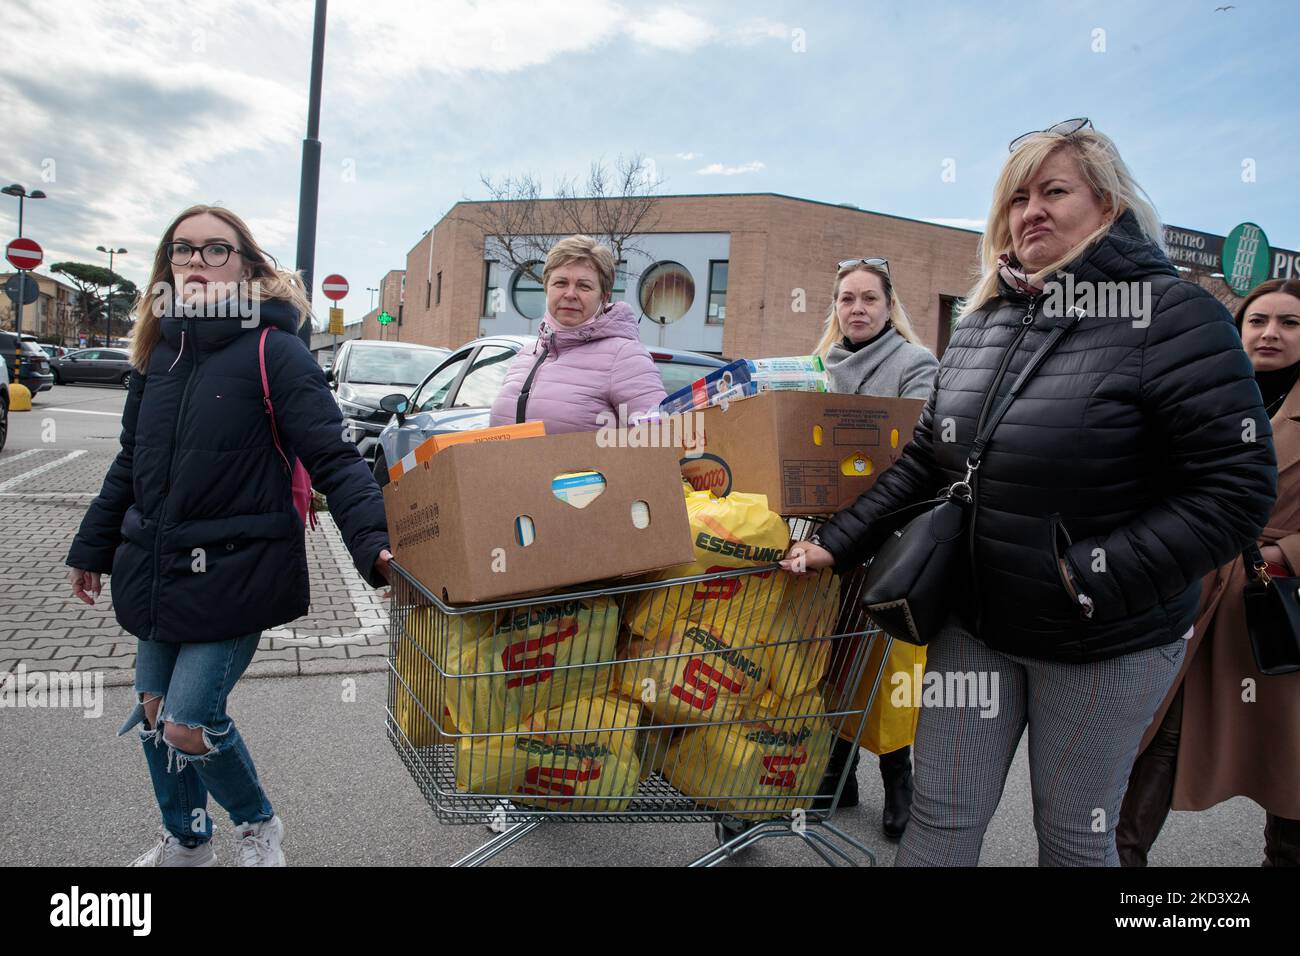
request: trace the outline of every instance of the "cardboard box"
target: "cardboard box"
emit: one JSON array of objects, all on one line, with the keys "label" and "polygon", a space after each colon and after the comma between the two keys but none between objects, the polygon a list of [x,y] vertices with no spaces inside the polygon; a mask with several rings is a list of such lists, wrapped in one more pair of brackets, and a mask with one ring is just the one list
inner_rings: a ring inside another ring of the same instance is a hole
[{"label": "cardboard box", "polygon": [[453,445],[470,442],[501,441],[529,437],[539,437],[545,434],[544,423],[539,421],[488,428],[444,433],[430,436],[410,451],[403,458],[389,466],[389,481],[396,481],[406,472],[412,470],[420,463],[427,461],[435,454]]},{"label": "cardboard box", "polygon": [[733,490],[766,495],[773,509],[784,515],[817,515],[837,512],[871,487],[880,473],[895,463],[908,443],[925,402],[919,399],[889,399],[870,396],[777,391],[765,392],[723,408],[714,406],[699,412],[704,433],[702,454],[681,458],[682,473],[697,490],[709,489],[721,496]]},{"label": "cardboard box", "polygon": [[[555,435],[518,441],[454,444],[383,488],[394,558],[428,589],[448,603],[475,603],[552,591],[567,586],[666,568],[693,560],[692,540],[685,506],[677,447],[602,447],[601,432]],[[551,483],[559,475],[595,470],[605,478],[605,491],[580,509],[557,498]],[[633,525],[632,510],[638,500],[648,506],[649,524],[642,529]],[[525,516],[531,520],[532,541],[522,546],[516,531],[516,519]]]}]

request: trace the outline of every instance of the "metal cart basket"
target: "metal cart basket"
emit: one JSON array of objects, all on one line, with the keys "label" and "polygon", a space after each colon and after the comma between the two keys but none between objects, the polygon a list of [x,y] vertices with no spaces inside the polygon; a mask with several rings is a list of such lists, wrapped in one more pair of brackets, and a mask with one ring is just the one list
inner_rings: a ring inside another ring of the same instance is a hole
[{"label": "metal cart basket", "polygon": [[[818,796],[837,731],[858,740],[885,669],[887,645],[873,674],[864,674],[875,641],[889,641],[859,609],[860,576],[837,577],[829,570],[793,576],[774,564],[665,580],[644,580],[471,606],[450,606],[392,562],[386,732],[441,824],[488,824],[498,834],[456,865],[481,865],[544,822],[714,822],[719,844],[691,864],[714,865],[762,838],[802,838],[828,865],[875,863],[869,849],[830,823],[852,763],[848,761],[832,795]],[[865,679],[870,693],[856,693]]]}]

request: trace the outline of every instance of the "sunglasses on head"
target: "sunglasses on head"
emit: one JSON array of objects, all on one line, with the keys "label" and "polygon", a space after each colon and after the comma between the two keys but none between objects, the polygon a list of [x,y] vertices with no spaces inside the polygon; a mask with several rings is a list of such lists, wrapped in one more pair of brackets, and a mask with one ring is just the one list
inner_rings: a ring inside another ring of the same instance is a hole
[{"label": "sunglasses on head", "polygon": [[1076,118],[1060,122],[1044,130],[1030,131],[1012,140],[1009,145],[1009,152],[1013,152],[1031,138],[1045,133],[1052,134],[1067,138],[1085,128],[1094,128],[1089,118]]},{"label": "sunglasses on head", "polygon": [[887,259],[879,257],[869,257],[843,260],[838,263],[838,268],[841,270],[861,265],[880,268],[884,270],[887,275],[889,271],[889,267]]}]

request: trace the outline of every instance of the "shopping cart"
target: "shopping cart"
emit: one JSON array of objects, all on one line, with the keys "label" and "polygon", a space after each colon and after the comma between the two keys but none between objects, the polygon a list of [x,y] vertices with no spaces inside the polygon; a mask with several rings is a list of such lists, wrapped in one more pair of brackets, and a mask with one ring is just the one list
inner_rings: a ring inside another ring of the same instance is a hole
[{"label": "shopping cart", "polygon": [[[658,581],[620,583],[525,599],[451,607],[392,562],[387,731],[400,757],[441,823],[489,825],[498,834],[455,865],[482,865],[540,825],[564,822],[713,822],[719,844],[690,865],[714,865],[763,839],[798,837],[830,865],[875,865],[872,851],[830,823],[853,764],[848,761],[831,797],[818,797],[837,730],[859,737],[884,672],[887,644],[874,674],[863,674],[876,641],[889,641],[859,610],[860,575],[840,579],[828,570],[796,576],[771,565]],[[869,694],[856,694],[861,681],[871,681]]]}]

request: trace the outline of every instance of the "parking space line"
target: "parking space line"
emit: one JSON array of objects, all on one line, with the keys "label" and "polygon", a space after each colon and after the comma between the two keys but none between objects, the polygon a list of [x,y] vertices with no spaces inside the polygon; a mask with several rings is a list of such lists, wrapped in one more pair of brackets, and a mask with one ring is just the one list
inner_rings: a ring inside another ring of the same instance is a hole
[{"label": "parking space line", "polygon": [[121,418],[122,412],[107,412],[88,410],[60,407],[47,407],[40,410],[45,411],[52,411],[107,416]]},{"label": "parking space line", "polygon": [[58,466],[88,453],[86,449],[79,449],[52,461],[8,479],[0,484],[0,492],[5,492],[10,488],[33,477],[51,470]]},{"label": "parking space line", "polygon": [[72,500],[93,499],[97,497],[97,493],[57,492],[0,492],[0,498],[20,498],[28,500]]},{"label": "parking space line", "polygon": [[36,454],[43,451],[53,450],[51,449],[31,449],[17,454],[9,458],[3,459],[2,464],[8,464],[22,459],[28,456]]}]

